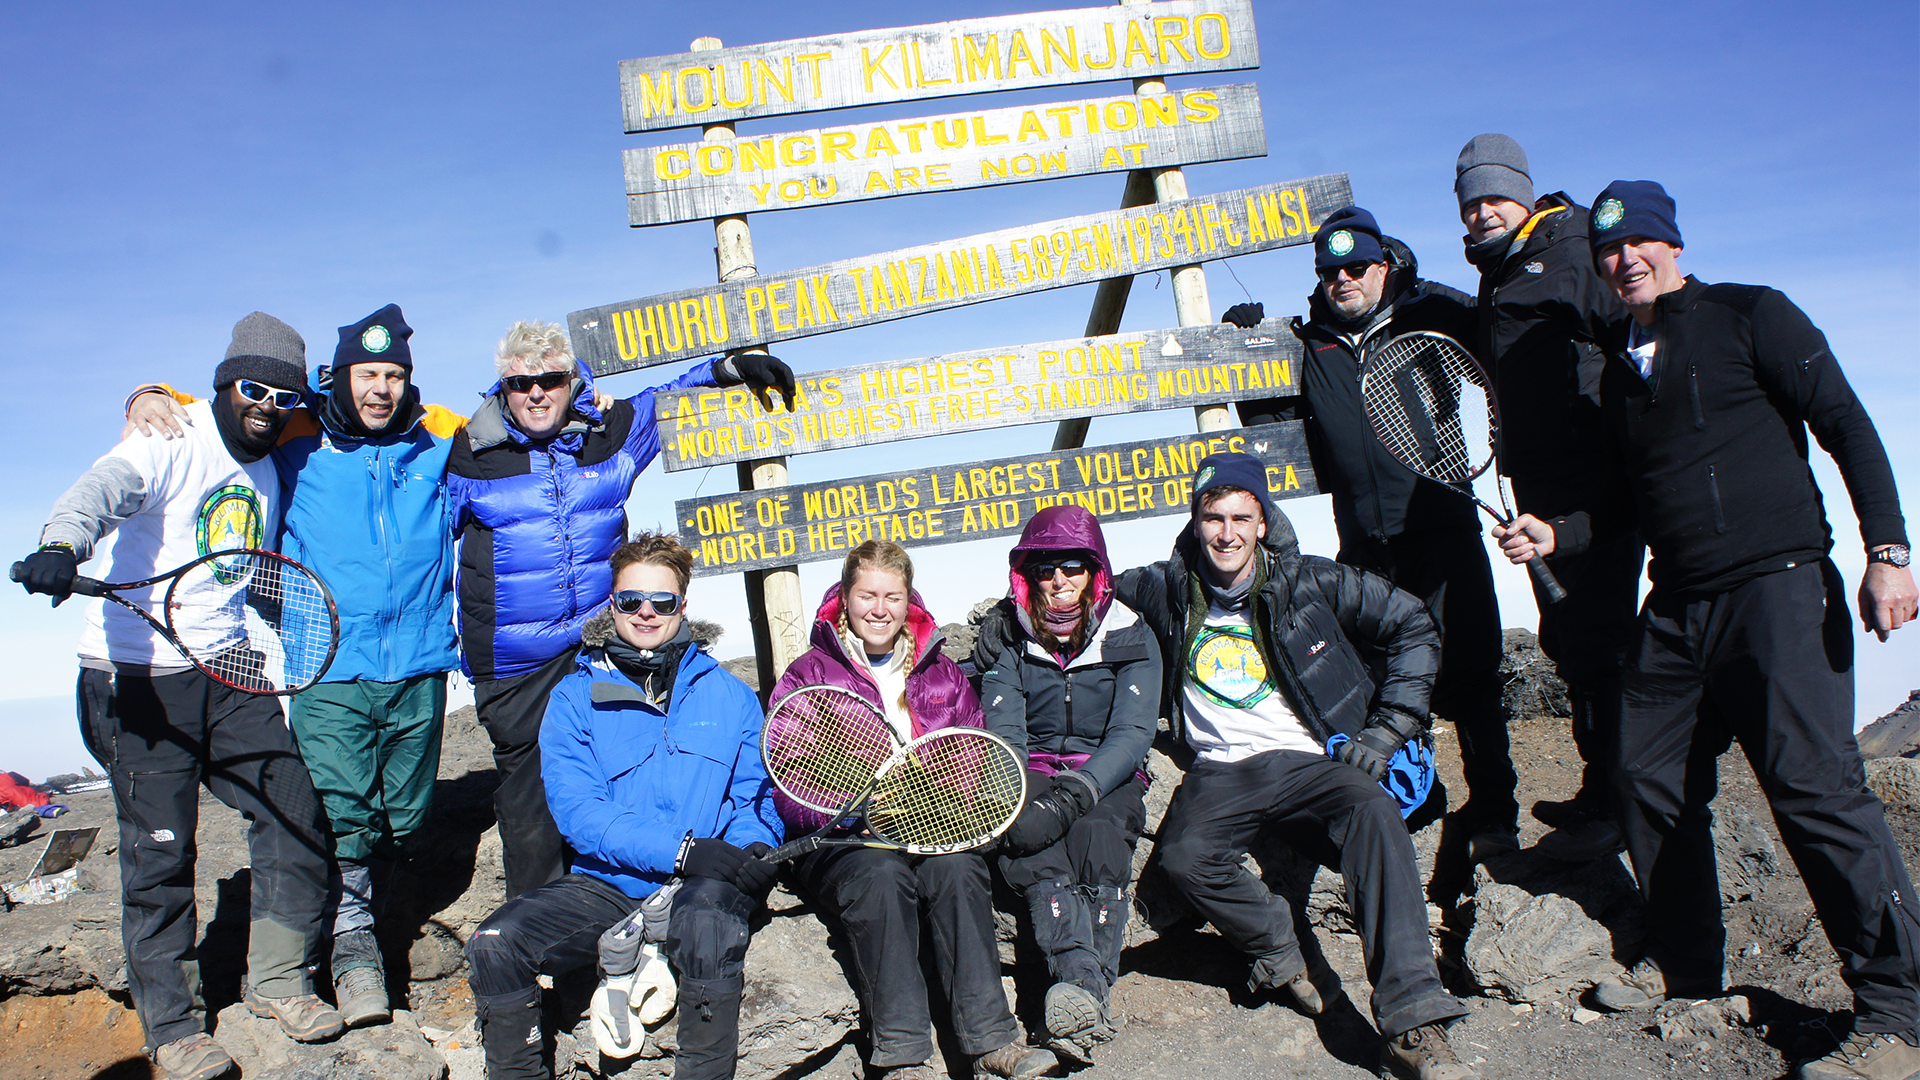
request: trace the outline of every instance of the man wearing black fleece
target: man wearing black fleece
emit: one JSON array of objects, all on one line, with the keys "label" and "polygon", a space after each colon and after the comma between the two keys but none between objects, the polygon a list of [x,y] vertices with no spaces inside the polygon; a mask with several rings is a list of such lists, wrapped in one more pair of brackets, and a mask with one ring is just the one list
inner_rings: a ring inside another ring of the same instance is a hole
[{"label": "man wearing black fleece", "polygon": [[[1869,555],[1859,596],[1861,619],[1882,638],[1916,616],[1916,593],[1892,470],[1879,437],[1819,331],[1781,292],[1758,286],[1703,283],[1677,270],[1682,244],[1670,196],[1652,181],[1616,181],[1596,198],[1589,227],[1596,265],[1633,314],[1612,333],[1601,393],[1607,425],[1651,554],[1651,593],[1622,680],[1622,715],[1615,782],[1627,844],[1646,903],[1647,959],[1620,981],[1595,988],[1598,1003],[1616,1009],[1721,991],[1725,946],[1711,828],[1717,757],[1737,738],[1753,766],[1855,996],[1855,1031],[1832,1052],[1801,1067],[1805,1080],[1920,1077],[1920,995],[1913,888],[1878,801],[1865,787],[1863,762],[1853,735],[1852,639],[1840,575],[1828,557],[1832,536],[1807,459],[1808,429],[1841,468]],[[1574,513],[1549,524],[1527,515],[1498,534],[1513,561],[1586,548],[1592,536],[1585,514]]]},{"label": "man wearing black fleece", "polygon": [[1492,374],[1502,418],[1499,467],[1511,480],[1517,509],[1550,520],[1575,508],[1590,512],[1596,537],[1585,552],[1555,556],[1552,569],[1567,593],[1559,604],[1546,602],[1536,586],[1540,644],[1569,688],[1575,741],[1585,766],[1580,788],[1570,800],[1536,802],[1533,815],[1553,828],[1535,850],[1567,862],[1584,862],[1618,853],[1623,841],[1612,819],[1606,763],[1618,721],[1620,666],[1636,620],[1644,546],[1633,528],[1624,490],[1605,458],[1598,388],[1606,357],[1599,344],[1608,327],[1625,318],[1627,309],[1594,267],[1587,236],[1587,210],[1559,191],[1536,200],[1526,152],[1508,136],[1489,132],[1470,139],[1457,159],[1455,189],[1465,227],[1465,257],[1479,272],[1477,353]]}]

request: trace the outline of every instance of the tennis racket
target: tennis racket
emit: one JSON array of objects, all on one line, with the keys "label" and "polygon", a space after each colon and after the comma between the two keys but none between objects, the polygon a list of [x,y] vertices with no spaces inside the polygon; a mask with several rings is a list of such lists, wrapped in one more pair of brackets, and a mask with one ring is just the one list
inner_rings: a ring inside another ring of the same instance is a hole
[{"label": "tennis racket", "polygon": [[1026,799],[1026,774],[1017,753],[1004,740],[978,727],[948,727],[925,734],[895,752],[822,829],[766,853],[762,858],[777,862],[799,857],[825,846],[846,845],[897,850],[916,855],[944,854],[975,849],[995,839],[1011,825]]},{"label": "tennis racket", "polygon": [[829,685],[805,685],[779,698],[769,711],[762,731],[761,754],[768,773],[780,790],[800,805],[821,813],[838,814],[869,787],[878,772],[902,745],[878,708],[851,690]]},{"label": "tennis racket", "polygon": [[[1399,462],[1420,475],[1446,485],[1468,497],[1504,527],[1515,520],[1509,482],[1496,466],[1500,413],[1486,373],[1461,343],[1443,334],[1423,331],[1400,335],[1385,343],[1369,361],[1360,385],[1364,409],[1378,439]],[[1560,603],[1567,594],[1543,559],[1536,557],[1525,563],[1549,603]],[[1501,508],[1497,509],[1474,492],[1473,482],[1491,470]]]},{"label": "tennis racket", "polygon": [[[333,659],[339,641],[338,611],[326,585],[306,567],[273,551],[236,549],[211,553],[163,575],[131,582],[109,583],[86,577],[74,578],[73,593],[100,597],[138,614],[197,669],[221,684],[255,695],[289,696],[317,683]],[[24,564],[15,563],[10,574],[16,583],[24,577]],[[164,620],[151,612],[157,596]]]}]

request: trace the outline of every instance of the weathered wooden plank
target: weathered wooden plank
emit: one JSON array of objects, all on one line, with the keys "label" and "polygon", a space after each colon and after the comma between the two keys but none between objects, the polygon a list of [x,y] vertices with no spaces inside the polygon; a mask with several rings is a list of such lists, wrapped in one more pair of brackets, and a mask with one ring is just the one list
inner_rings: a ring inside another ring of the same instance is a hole
[{"label": "weathered wooden plank", "polygon": [[1045,506],[1071,501],[1087,507],[1106,523],[1188,512],[1197,463],[1208,454],[1226,450],[1248,452],[1266,463],[1270,495],[1282,499],[1317,494],[1301,421],[1259,427],[932,467],[760,491],[723,494],[675,502],[681,542],[696,554],[696,576],[838,558],[867,539],[889,539],[909,548],[1016,536],[1027,519]]},{"label": "weathered wooden plank", "polygon": [[867,30],[701,52],[650,57],[620,62],[625,129],[630,133],[875,104],[1118,79],[1250,69],[1260,65],[1251,0],[1164,0],[1146,9],[1109,7],[1028,13],[908,27]]},{"label": "weathered wooden plank", "polygon": [[655,400],[665,469],[677,471],[778,454],[791,455],[1070,418],[1110,415],[1296,394],[1301,342],[1276,317],[1251,330],[1221,324],[1072,339],[866,364],[802,374],[793,411],[780,404],[769,414],[745,388],[688,390],[658,395]]},{"label": "weathered wooden plank", "polygon": [[624,156],[630,223],[635,226],[667,224],[730,215],[828,205],[934,191],[959,190],[1099,173],[1264,156],[1265,128],[1256,85],[1235,84],[1141,97],[1128,95],[815,129],[774,136],[627,149]]},{"label": "weathered wooden plank", "polygon": [[1348,178],[1341,173],[1039,223],[801,269],[657,295],[573,312],[568,317],[575,354],[602,375],[710,355],[724,350],[812,336],[970,304],[1307,243],[1323,218],[1352,201]]}]

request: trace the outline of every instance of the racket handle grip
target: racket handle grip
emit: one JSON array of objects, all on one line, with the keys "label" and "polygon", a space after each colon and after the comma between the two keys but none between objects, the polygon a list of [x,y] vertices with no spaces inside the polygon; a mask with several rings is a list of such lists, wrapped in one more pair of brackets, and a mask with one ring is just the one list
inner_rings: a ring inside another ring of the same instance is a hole
[{"label": "racket handle grip", "polygon": [[[91,597],[104,595],[107,590],[107,583],[89,577],[75,576],[72,585],[72,593]],[[10,569],[10,581],[17,583],[24,581],[26,574],[25,562],[14,562]]]},{"label": "racket handle grip", "polygon": [[1527,566],[1535,581],[1550,604],[1558,604],[1566,599],[1567,593],[1543,558],[1536,557],[1527,561]]},{"label": "racket handle grip", "polygon": [[820,847],[820,837],[816,835],[809,835],[784,844],[765,853],[760,857],[765,861],[776,863],[783,862],[811,853]]}]

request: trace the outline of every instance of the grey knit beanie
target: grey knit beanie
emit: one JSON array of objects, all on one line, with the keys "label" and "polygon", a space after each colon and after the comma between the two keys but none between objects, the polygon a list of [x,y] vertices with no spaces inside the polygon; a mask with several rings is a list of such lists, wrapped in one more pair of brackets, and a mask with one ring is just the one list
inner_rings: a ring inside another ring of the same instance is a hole
[{"label": "grey knit beanie", "polygon": [[284,322],[270,315],[255,311],[234,325],[232,341],[214,375],[214,386],[217,391],[243,378],[281,389],[302,391],[307,384],[305,344],[300,334]]},{"label": "grey knit beanie", "polygon": [[1475,136],[1464,146],[1457,159],[1455,188],[1461,210],[1476,200],[1491,197],[1506,198],[1529,208],[1534,205],[1533,185],[1525,152],[1514,140],[1502,134],[1489,133]]}]

